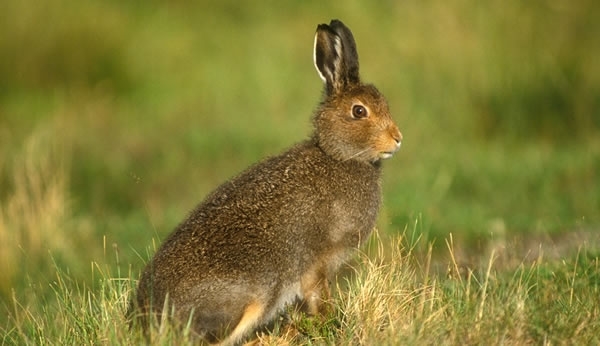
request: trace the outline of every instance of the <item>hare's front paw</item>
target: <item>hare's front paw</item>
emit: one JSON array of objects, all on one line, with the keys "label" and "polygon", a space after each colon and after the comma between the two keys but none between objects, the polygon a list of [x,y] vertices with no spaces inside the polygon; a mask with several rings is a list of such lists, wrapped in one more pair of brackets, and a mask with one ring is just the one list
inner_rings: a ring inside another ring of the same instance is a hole
[{"label": "hare's front paw", "polygon": [[330,285],[327,275],[321,270],[313,270],[306,273],[302,278],[301,284],[302,294],[302,301],[299,308],[304,312],[310,315],[319,315],[326,316],[332,311]]}]

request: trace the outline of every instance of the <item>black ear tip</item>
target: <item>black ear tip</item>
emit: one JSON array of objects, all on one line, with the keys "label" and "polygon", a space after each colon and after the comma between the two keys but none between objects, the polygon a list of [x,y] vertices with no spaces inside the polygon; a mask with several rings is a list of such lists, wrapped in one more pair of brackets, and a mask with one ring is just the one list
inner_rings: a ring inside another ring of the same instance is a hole
[{"label": "black ear tip", "polygon": [[331,19],[330,25],[329,25],[333,31],[338,32],[350,31],[348,27],[341,21],[337,19],[333,19],[332,21]]},{"label": "black ear tip", "polygon": [[317,27],[317,31],[329,30],[329,26],[327,24],[323,23],[324,24],[319,24]]},{"label": "black ear tip", "polygon": [[340,25],[344,26],[344,25],[340,20],[336,19],[332,19],[330,23],[330,26],[336,26]]},{"label": "black ear tip", "polygon": [[329,25],[324,23],[317,26],[317,30],[327,30],[331,32],[335,32],[336,31],[335,28],[346,28],[346,27],[343,23],[343,22],[337,19],[332,19],[329,24]]}]

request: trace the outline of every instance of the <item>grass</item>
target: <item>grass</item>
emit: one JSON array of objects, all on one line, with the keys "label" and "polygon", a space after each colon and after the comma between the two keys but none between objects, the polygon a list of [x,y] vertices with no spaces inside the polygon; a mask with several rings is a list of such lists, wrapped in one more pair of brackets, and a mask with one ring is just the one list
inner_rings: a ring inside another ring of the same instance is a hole
[{"label": "grass", "polygon": [[[336,313],[324,322],[300,318],[294,322],[302,333],[282,332],[263,337],[277,344],[283,337],[298,343],[359,342],[368,344],[463,343],[598,343],[598,228],[600,224],[600,70],[598,66],[600,25],[593,15],[599,11],[597,2],[545,3],[454,1],[325,4],[315,1],[250,6],[231,1],[184,3],[49,0],[0,3],[0,31],[12,34],[0,36],[0,312],[0,335],[5,344],[126,344],[143,342],[124,328],[122,314],[130,289],[157,245],[202,197],[224,180],[265,156],[273,155],[308,135],[310,114],[319,97],[321,85],[311,63],[312,33],[317,23],[340,17],[355,31],[364,79],[375,83],[388,98],[394,116],[405,138],[401,152],[384,165],[384,200],[378,227],[383,244],[369,244],[354,266],[357,272],[341,280]],[[179,343],[186,336],[166,330],[158,343]]]},{"label": "grass", "polygon": [[[371,241],[373,253],[361,253],[338,281],[333,313],[323,318],[294,317],[289,325],[280,325],[270,332],[257,335],[262,344],[379,344],[383,345],[440,343],[445,344],[565,344],[598,344],[600,306],[597,301],[600,285],[600,272],[597,249],[582,248],[574,257],[561,261],[547,261],[541,256],[530,263],[522,263],[513,269],[496,265],[498,256],[492,252],[486,265],[463,272],[455,261],[451,261],[448,274],[433,270],[431,256],[420,257],[409,248],[405,239],[399,236],[385,242],[376,233]],[[3,344],[136,344],[146,342],[140,330],[129,331],[125,316],[129,296],[136,281],[132,271],[116,266],[93,263],[91,270],[96,282],[93,286],[83,286],[57,265],[55,276],[47,288],[38,287],[29,305],[24,305],[14,296],[8,326],[4,331]],[[167,323],[153,333],[153,344],[169,345],[194,343],[187,331],[174,330]],[[43,299],[38,293],[51,289],[52,297]],[[448,254],[455,259],[454,250],[449,242]]]}]

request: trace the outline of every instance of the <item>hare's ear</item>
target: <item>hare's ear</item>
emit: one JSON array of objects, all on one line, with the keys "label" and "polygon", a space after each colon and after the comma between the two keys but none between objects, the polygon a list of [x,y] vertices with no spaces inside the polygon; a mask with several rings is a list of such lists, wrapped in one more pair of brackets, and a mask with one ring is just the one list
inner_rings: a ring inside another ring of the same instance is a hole
[{"label": "hare's ear", "polygon": [[358,56],[354,39],[350,30],[340,21],[336,20],[332,20],[330,24],[320,24],[317,28],[314,45],[314,64],[321,78],[325,82],[328,95],[329,94],[342,91],[350,85],[359,83],[359,71]]}]

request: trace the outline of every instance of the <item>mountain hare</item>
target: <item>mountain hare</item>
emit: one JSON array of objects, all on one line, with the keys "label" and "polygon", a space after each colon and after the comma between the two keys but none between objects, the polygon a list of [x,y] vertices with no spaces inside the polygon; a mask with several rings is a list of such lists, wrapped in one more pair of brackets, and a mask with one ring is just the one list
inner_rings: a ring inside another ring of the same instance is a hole
[{"label": "mountain hare", "polygon": [[181,323],[189,323],[194,331],[207,341],[237,345],[259,328],[274,321],[288,304],[299,302],[309,315],[323,312],[329,293],[329,281],[352,250],[358,247],[367,239],[374,227],[380,204],[380,163],[394,154],[400,147],[402,135],[393,121],[385,98],[373,85],[360,83],[356,45],[351,31],[339,20],[333,20],[328,24],[318,25],[314,43],[314,64],[324,84],[324,96],[313,117],[314,131],[311,137],[281,154],[258,163],[215,189],[167,238],[143,272],[131,311],[146,329],[152,315],[160,319],[162,311]]}]

